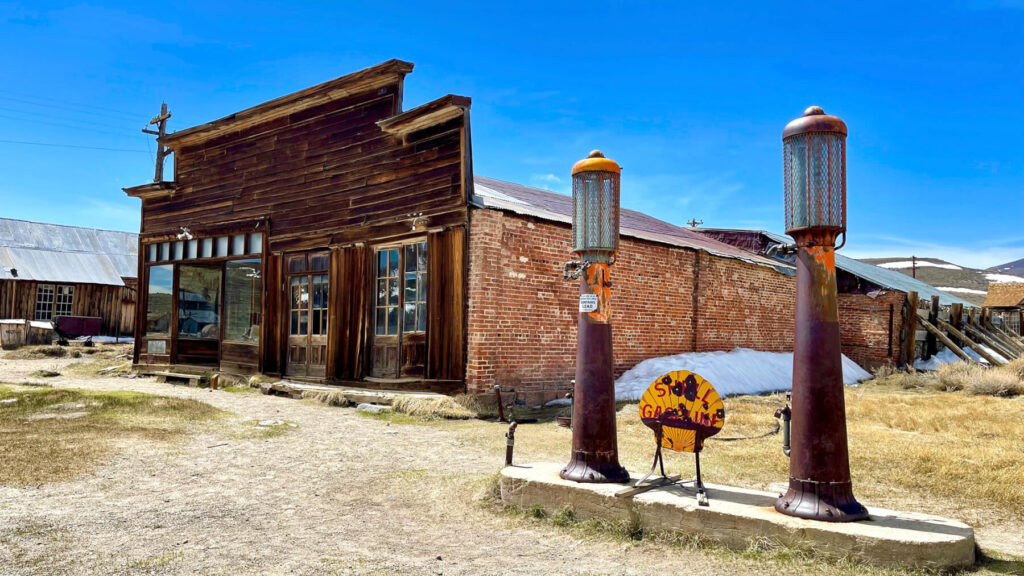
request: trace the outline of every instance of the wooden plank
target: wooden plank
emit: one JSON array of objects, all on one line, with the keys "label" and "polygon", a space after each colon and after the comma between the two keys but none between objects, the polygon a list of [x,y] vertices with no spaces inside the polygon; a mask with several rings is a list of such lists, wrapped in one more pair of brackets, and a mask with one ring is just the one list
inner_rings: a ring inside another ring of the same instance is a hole
[{"label": "wooden plank", "polygon": [[904,324],[906,336],[903,342],[903,349],[901,355],[901,365],[913,365],[915,358],[915,350],[917,313],[918,295],[916,291],[911,291],[907,293],[906,305],[908,312],[906,316]]},{"label": "wooden plank", "polygon": [[919,322],[923,325],[928,332],[934,336],[944,344],[959,357],[963,360],[969,363],[974,362],[972,358],[961,348],[957,345],[930,322],[923,318],[919,318]]},{"label": "wooden plank", "polygon": [[967,326],[967,332],[973,336],[978,340],[991,348],[1006,359],[1011,359],[1018,357],[1001,344],[994,340],[984,329],[980,324],[977,325],[971,325]]},{"label": "wooden plank", "polygon": [[[934,333],[929,331],[926,336],[923,357],[924,360],[928,360],[938,352],[937,345],[937,339]],[[939,296],[934,294],[931,298],[928,316],[928,321],[933,325],[937,321],[939,312]]]},{"label": "wooden plank", "polygon": [[963,342],[968,346],[974,349],[977,353],[988,361],[992,366],[1000,366],[1005,363],[998,360],[982,347],[964,334],[941,319],[937,319],[938,326],[945,330]]}]

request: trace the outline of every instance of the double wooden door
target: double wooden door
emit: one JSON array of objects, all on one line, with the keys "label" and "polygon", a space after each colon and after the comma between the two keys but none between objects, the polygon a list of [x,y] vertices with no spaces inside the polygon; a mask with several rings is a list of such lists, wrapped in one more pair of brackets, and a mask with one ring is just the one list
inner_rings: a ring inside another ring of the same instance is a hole
[{"label": "double wooden door", "polygon": [[326,378],[328,327],[328,299],[330,288],[328,269],[329,265],[329,253],[323,252],[287,256],[286,290],[288,318],[287,353],[285,375],[318,378]]},{"label": "double wooden door", "polygon": [[422,240],[399,245],[382,247],[376,249],[374,313],[372,317],[374,328],[372,375],[379,378],[423,378],[426,361],[427,285],[427,243]]}]

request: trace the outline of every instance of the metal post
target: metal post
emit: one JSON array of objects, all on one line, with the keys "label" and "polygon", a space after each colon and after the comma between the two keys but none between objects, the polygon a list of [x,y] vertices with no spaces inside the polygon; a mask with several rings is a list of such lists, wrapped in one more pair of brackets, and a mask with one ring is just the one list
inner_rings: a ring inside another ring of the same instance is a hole
[{"label": "metal post", "polygon": [[790,123],[783,132],[787,215],[786,229],[797,245],[797,276],[789,488],[775,503],[775,509],[786,515],[833,522],[859,520],[867,517],[867,510],[854,498],[849,466],[837,296],[835,258],[836,242],[840,234],[845,235],[845,150],[846,126],[839,118],[828,116],[818,107],[810,107],[802,117]]},{"label": "metal post", "polygon": [[588,158],[577,163],[573,168],[574,201],[575,205],[573,226],[574,250],[580,257],[580,301],[578,319],[576,370],[573,404],[572,452],[570,461],[559,474],[564,479],[587,483],[621,482],[629,480],[629,473],[618,463],[613,370],[612,335],[609,304],[611,284],[610,265],[618,243],[619,166],[595,150]]}]

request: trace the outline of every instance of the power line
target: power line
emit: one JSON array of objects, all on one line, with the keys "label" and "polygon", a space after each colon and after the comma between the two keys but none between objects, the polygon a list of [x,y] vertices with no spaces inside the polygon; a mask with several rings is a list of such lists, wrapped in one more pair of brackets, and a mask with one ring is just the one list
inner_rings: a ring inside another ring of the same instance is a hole
[{"label": "power line", "polygon": [[127,152],[148,153],[147,151],[139,149],[132,149],[114,148],[87,146],[77,145],[36,142],[13,140],[0,139],[0,143],[42,146],[53,147],[83,149],[122,152]]},{"label": "power line", "polygon": [[[39,103],[24,99],[0,96],[0,100],[12,101],[39,107],[49,108],[80,113],[84,111],[71,106]],[[89,114],[100,116],[105,116],[112,119],[123,120],[132,117],[125,113],[120,113],[114,114],[106,112],[96,111],[88,111]]]},{"label": "power line", "polygon": [[[6,118],[12,120],[35,124],[43,124],[57,126],[67,129],[74,130],[86,131],[94,133],[103,133],[123,137],[134,136],[135,134],[126,130],[124,131],[117,131],[100,128],[96,128],[91,126],[79,126],[68,124],[64,122],[58,122],[36,119],[13,116],[4,114],[0,114],[0,118]],[[1,106],[0,110],[4,110]]]}]

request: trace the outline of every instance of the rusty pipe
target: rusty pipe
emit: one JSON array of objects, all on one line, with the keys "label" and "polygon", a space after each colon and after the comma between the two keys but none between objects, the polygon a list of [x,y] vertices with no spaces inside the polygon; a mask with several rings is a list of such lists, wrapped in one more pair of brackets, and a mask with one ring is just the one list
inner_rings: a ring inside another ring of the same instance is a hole
[{"label": "rusty pipe", "polygon": [[505,435],[506,439],[506,447],[505,466],[512,466],[513,460],[513,455],[515,439],[514,440],[515,431],[517,427],[517,423],[514,421],[510,423],[508,430]]},{"label": "rusty pipe", "polygon": [[775,418],[780,419],[782,426],[782,438],[783,442],[782,451],[788,458],[791,452],[790,439],[791,407],[788,404],[787,405],[775,411]]}]

